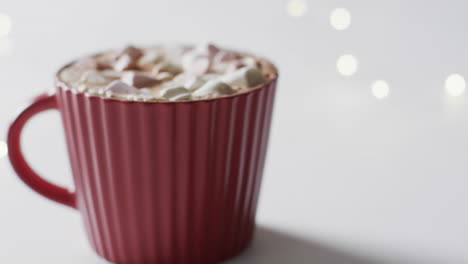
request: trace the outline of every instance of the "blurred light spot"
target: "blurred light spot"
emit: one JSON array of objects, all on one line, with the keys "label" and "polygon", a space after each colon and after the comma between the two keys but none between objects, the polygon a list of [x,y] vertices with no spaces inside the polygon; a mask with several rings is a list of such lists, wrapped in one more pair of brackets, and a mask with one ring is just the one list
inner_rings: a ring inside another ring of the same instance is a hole
[{"label": "blurred light spot", "polygon": [[10,54],[12,49],[12,42],[11,38],[7,37],[3,38],[0,38],[0,56]]},{"label": "blurred light spot", "polygon": [[11,31],[12,26],[12,22],[9,16],[5,14],[1,13],[0,14],[0,37],[4,37],[8,35]]},{"label": "blurred light spot", "polygon": [[349,11],[347,9],[343,8],[338,8],[334,10],[333,10],[330,16],[330,22],[333,27],[337,30],[344,30],[348,28],[350,26],[351,22],[351,15]]},{"label": "blurred light spot", "polygon": [[343,55],[338,59],[337,64],[337,68],[339,73],[345,76],[350,76],[355,74],[357,70],[358,66],[358,62],[356,58],[352,55],[347,54],[349,55]]},{"label": "blurred light spot", "polygon": [[290,16],[296,17],[300,17],[305,15],[307,11],[307,2],[304,0],[290,0],[287,5],[287,11]]},{"label": "blurred light spot", "polygon": [[447,78],[445,82],[445,86],[446,92],[450,95],[455,97],[463,94],[465,90],[466,86],[466,84],[465,80],[463,76],[459,74],[452,74],[447,77]]},{"label": "blurred light spot", "polygon": [[375,81],[372,85],[372,92],[375,97],[379,99],[383,99],[387,97],[389,95],[390,89],[388,83],[382,80],[377,80],[379,81]]},{"label": "blurred light spot", "polygon": [[2,141],[0,141],[0,159],[4,158],[8,153],[8,148],[6,142]]}]

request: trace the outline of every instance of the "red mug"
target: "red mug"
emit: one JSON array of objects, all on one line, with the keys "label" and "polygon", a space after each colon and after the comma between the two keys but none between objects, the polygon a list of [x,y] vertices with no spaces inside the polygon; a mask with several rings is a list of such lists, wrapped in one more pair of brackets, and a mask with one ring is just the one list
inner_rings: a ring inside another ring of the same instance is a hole
[{"label": "red mug", "polygon": [[[111,262],[123,264],[174,263],[207,264],[220,262],[236,255],[248,246],[253,237],[257,204],[267,148],[277,77],[248,92],[231,96],[206,100],[182,102],[134,102],[90,96],[72,91],[56,76],[56,94],[40,96],[18,116],[9,129],[8,138],[9,156],[13,167],[21,179],[38,193],[50,199],[78,210],[82,215],[90,244],[100,256]],[[49,182],[40,177],[26,162],[21,150],[20,137],[24,125],[34,114],[54,108],[61,113],[76,191],[72,192]]]}]

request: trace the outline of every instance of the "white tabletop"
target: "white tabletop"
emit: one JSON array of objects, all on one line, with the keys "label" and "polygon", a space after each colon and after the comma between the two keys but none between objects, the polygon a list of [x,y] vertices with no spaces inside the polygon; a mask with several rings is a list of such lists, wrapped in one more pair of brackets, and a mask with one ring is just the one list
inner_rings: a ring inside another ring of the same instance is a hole
[{"label": "white tabletop", "polygon": [[[4,140],[8,123],[32,96],[52,87],[52,77],[56,69],[76,56],[129,43],[144,44],[163,42],[196,42],[206,40],[259,53],[273,59],[280,68],[281,74],[270,147],[258,215],[259,230],[253,246],[242,256],[227,263],[292,264],[432,263],[457,264],[468,263],[468,185],[468,103],[466,93],[458,97],[450,96],[444,88],[445,79],[454,72],[468,77],[467,1],[458,0],[437,1],[371,0],[342,1],[332,0],[305,0],[307,11],[301,2],[289,5],[291,13],[304,16],[292,17],[287,10],[287,0],[229,1],[210,0],[188,1],[90,1],[24,1],[2,0],[0,11],[10,15],[14,25],[8,38],[0,38],[0,140]],[[18,264],[35,263],[62,264],[104,263],[88,247],[78,213],[48,201],[35,194],[16,178],[7,159],[0,161],[0,263]],[[51,112],[37,117],[28,125],[24,134],[25,152],[33,167],[55,182],[72,186],[71,176],[59,114]],[[352,16],[350,28],[340,31],[330,25],[330,13],[337,7],[347,8]],[[351,76],[342,76],[336,69],[337,58],[350,53],[358,60],[357,72]],[[383,99],[377,99],[371,92],[372,82],[382,79],[388,83],[391,92]]]}]

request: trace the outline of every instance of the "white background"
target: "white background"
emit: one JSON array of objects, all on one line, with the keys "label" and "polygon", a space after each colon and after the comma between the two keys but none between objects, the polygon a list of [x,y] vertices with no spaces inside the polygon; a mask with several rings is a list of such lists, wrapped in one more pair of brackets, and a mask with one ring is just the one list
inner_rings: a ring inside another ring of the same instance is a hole
[{"label": "white background", "polygon": [[[47,1],[1,0],[0,12],[9,14],[14,24],[9,37],[0,39],[0,140],[5,140],[7,125],[32,96],[53,87],[53,75],[56,69],[75,57],[104,49],[120,47],[127,43],[192,42],[211,40],[219,44],[251,51],[270,58],[279,66],[281,74],[269,154],[258,215],[259,230],[253,247],[242,256],[227,263],[293,264],[430,263],[457,264],[468,263],[468,215],[466,203],[468,199],[468,102],[466,96],[450,97],[444,89],[445,78],[453,72],[468,76],[467,1],[397,0],[307,0],[307,12],[301,17],[291,17],[286,10],[287,0],[107,1],[84,0],[76,1],[51,0]],[[104,264],[87,245],[78,213],[48,201],[35,194],[15,177],[7,158],[0,160],[0,263],[11,264],[41,263],[56,264]],[[26,154],[34,168],[55,182],[70,186],[72,182],[59,113],[50,112],[37,117],[27,126],[23,139]],[[329,23],[331,10],[343,6],[351,12],[353,22],[347,30],[337,31]],[[357,74],[347,77],[339,75],[335,63],[342,54],[353,54],[359,62]],[[390,95],[381,101],[374,97],[370,86],[377,79],[384,79],[390,86]]]}]

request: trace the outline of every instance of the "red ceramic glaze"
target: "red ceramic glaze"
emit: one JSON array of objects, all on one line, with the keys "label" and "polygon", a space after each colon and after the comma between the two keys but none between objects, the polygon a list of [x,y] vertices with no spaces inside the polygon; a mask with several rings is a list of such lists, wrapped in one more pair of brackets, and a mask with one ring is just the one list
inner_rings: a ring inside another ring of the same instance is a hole
[{"label": "red ceramic glaze", "polygon": [[[275,79],[250,92],[227,97],[208,100],[170,103],[166,102],[128,102],[89,96],[71,92],[62,82],[57,81],[57,94],[37,97],[36,101],[19,115],[10,128],[8,137],[9,155],[14,168],[22,180],[33,189],[47,198],[77,209],[82,215],[90,243],[99,255],[112,262],[123,264],[159,264],[180,263],[201,264],[216,263],[236,255],[249,245],[254,231],[255,215],[267,147],[276,83]],[[35,173],[26,162],[21,152],[20,135],[24,125],[34,114],[50,109],[55,109],[61,112],[76,189],[74,193],[48,182]]]}]

